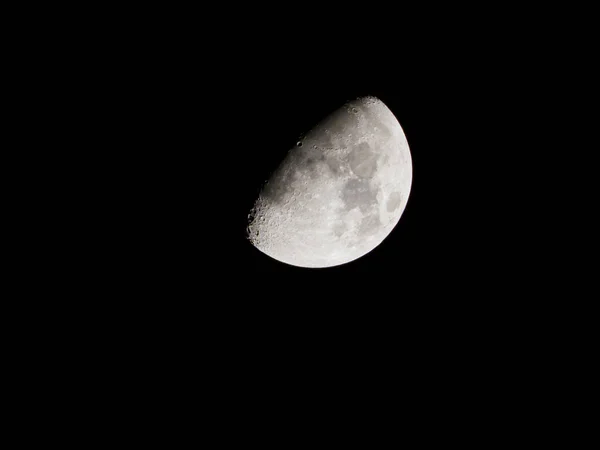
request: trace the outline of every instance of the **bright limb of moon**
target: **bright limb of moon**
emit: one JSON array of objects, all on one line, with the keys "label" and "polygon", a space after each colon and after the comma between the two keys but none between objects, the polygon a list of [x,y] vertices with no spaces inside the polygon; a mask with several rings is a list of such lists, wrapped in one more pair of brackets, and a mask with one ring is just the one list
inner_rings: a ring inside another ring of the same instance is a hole
[{"label": "bright limb of moon", "polygon": [[301,267],[320,268],[340,265],[357,259],[374,249],[387,237],[397,224],[406,206],[412,183],[412,161],[408,143],[400,123],[386,105],[376,97],[362,97],[344,105],[315,126],[287,155],[261,191],[249,217],[248,238],[253,245],[268,256],[285,263]]}]

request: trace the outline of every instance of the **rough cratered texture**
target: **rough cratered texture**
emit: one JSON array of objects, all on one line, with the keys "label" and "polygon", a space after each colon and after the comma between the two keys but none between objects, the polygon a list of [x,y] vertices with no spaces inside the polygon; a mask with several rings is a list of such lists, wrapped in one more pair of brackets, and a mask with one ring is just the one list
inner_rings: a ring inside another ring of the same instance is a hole
[{"label": "rough cratered texture", "polygon": [[308,133],[287,155],[261,192],[249,217],[248,238],[262,252],[282,262],[303,267],[328,267],[347,263],[364,255],[381,243],[398,222],[407,202],[412,180],[412,163],[408,144],[400,124],[388,108],[379,100],[373,97],[364,97],[348,103],[330,115]]}]

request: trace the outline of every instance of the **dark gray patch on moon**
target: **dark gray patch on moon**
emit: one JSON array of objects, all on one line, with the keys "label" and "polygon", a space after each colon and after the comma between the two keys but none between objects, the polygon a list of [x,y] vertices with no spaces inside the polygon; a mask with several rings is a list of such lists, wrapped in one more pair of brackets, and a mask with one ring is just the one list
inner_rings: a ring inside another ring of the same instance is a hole
[{"label": "dark gray patch on moon", "polygon": [[379,230],[382,225],[378,214],[371,214],[371,215],[364,217],[361,221],[359,225],[359,231],[358,229],[360,235],[371,235],[375,233]]},{"label": "dark gray patch on moon", "polygon": [[317,169],[317,162],[316,160],[312,158],[308,158],[305,163],[307,168],[309,177],[313,180],[318,179],[320,176],[319,172]]},{"label": "dark gray patch on moon", "polygon": [[327,158],[327,164],[332,173],[335,175],[339,174],[341,171],[341,163],[337,158],[333,157],[329,158]]},{"label": "dark gray patch on moon", "polygon": [[297,161],[296,163],[300,170],[307,172],[310,177],[314,179],[319,176],[318,166],[324,162],[326,158],[321,149],[315,148],[307,148],[304,150],[299,150],[297,156]]},{"label": "dark gray patch on moon", "polygon": [[377,193],[371,190],[368,180],[364,179],[351,179],[344,186],[341,197],[348,211],[354,208],[359,207],[362,212],[366,212],[372,208],[372,207],[377,201],[376,197]]},{"label": "dark gray patch on moon", "polygon": [[377,154],[373,153],[369,145],[364,142],[354,147],[349,156],[349,163],[352,170],[356,175],[362,178],[371,178],[374,174],[377,168]]},{"label": "dark gray patch on moon", "polygon": [[322,127],[321,128],[320,126],[319,131],[317,136],[313,141],[315,145],[321,148],[329,148],[333,147],[333,144],[330,136],[327,135]]},{"label": "dark gray patch on moon", "polygon": [[392,212],[396,210],[400,205],[402,200],[401,195],[399,192],[393,192],[389,197],[387,203],[387,210],[388,212]]},{"label": "dark gray patch on moon", "polygon": [[345,109],[342,109],[329,116],[325,121],[323,125],[329,132],[330,136],[337,137],[347,134],[351,130],[356,130],[358,126],[358,119],[356,115],[348,113]]},{"label": "dark gray patch on moon", "polygon": [[305,158],[315,160],[315,161],[324,158],[323,152],[324,151],[319,148],[308,148],[305,150],[303,150],[303,154]]}]

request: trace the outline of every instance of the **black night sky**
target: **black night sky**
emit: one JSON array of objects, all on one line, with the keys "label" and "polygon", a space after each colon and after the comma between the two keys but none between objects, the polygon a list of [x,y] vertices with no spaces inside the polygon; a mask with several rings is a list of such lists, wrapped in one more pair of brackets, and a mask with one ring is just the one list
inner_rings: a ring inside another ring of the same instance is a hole
[{"label": "black night sky", "polygon": [[[27,74],[34,102],[21,102],[43,122],[24,133],[43,138],[39,158],[23,146],[24,158],[37,164],[50,181],[35,188],[35,199],[44,209],[26,203],[22,208],[35,211],[29,238],[41,247],[20,252],[46,275],[26,275],[20,288],[42,287],[39,295],[18,292],[27,325],[34,316],[50,330],[34,342],[35,349],[62,333],[65,342],[47,349],[53,364],[36,366],[33,375],[55,373],[67,382],[99,373],[102,379],[87,385],[85,391],[110,392],[110,379],[126,394],[110,405],[111,413],[137,387],[146,404],[154,403],[157,386],[201,410],[205,396],[215,396],[218,408],[206,410],[215,419],[238,413],[244,423],[260,417],[257,433],[271,434],[271,420],[256,413],[263,407],[283,421],[285,407],[301,405],[312,415],[328,402],[361,412],[383,411],[387,428],[396,430],[396,408],[421,423],[427,434],[446,436],[425,417],[433,412],[479,429],[454,412],[465,405],[465,391],[476,400],[468,408],[486,422],[481,406],[507,403],[511,411],[498,422],[503,428],[521,406],[536,388],[545,402],[553,402],[556,384],[542,385],[560,364],[554,357],[559,347],[570,354],[577,345],[563,346],[567,320],[561,319],[574,289],[555,260],[562,259],[560,237],[573,236],[556,228],[568,204],[561,189],[571,146],[557,145],[559,124],[572,110],[557,107],[560,69],[556,56],[562,40],[548,41],[558,27],[548,20],[550,33],[533,28],[542,21],[538,7],[528,18],[520,8],[422,4],[422,11],[363,4],[357,9],[287,4],[258,6],[254,3],[180,7],[163,4],[82,14],[70,26],[56,27],[49,20],[53,39],[35,38],[32,52],[22,54],[36,66]],[[262,185],[300,135],[346,101],[368,95],[380,98],[397,117],[409,143],[413,166],[412,190],[400,222],[382,244],[360,259],[334,268],[308,269],[283,264],[258,251],[246,238],[247,217]],[[382,400],[389,405],[360,408],[355,391]],[[72,347],[64,356],[77,369],[64,372],[54,356]],[[225,418],[225,435],[246,435]],[[9,337],[18,340],[29,333],[25,327]],[[405,406],[412,395],[416,408]]]},{"label": "black night sky", "polygon": [[[437,25],[412,24],[408,17],[392,23],[379,13],[357,27],[350,19],[325,28],[314,22],[310,32],[292,19],[224,22],[217,30],[179,19],[161,28],[141,24],[137,34],[110,42],[102,41],[106,65],[96,59],[84,78],[86,102],[95,102],[98,119],[87,124],[87,135],[96,135],[98,172],[106,171],[98,192],[95,243],[108,270],[152,296],[178,294],[214,298],[233,298],[235,302],[257,295],[274,302],[304,294],[315,300],[324,298],[380,301],[387,308],[406,298],[409,306],[424,305],[415,299],[428,298],[443,310],[448,296],[472,299],[508,292],[528,277],[528,263],[539,244],[536,232],[526,218],[536,206],[522,182],[531,178],[528,164],[538,144],[531,132],[538,126],[529,114],[531,104],[541,98],[538,78],[526,69],[531,57],[500,34],[492,21],[481,21],[469,27],[454,27],[440,18]],[[329,269],[304,269],[280,263],[259,252],[245,239],[247,215],[263,183],[302,133],[346,101],[365,95],[377,96],[390,108],[404,129],[413,159],[413,180],[410,198],[399,224],[380,246],[356,261]]]}]

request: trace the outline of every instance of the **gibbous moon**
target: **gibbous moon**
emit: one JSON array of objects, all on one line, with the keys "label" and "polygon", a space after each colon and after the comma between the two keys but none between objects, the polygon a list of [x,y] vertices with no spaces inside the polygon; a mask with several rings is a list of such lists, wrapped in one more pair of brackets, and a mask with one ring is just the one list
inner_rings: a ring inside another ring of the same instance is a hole
[{"label": "gibbous moon", "polygon": [[277,260],[295,266],[314,268],[330,267],[350,262],[370,252],[386,238],[399,221],[407,203],[412,181],[412,161],[407,140],[399,122],[385,104],[375,97],[363,97],[346,104],[331,114],[304,136],[290,151],[262,189],[249,216],[248,239],[260,251]]}]

